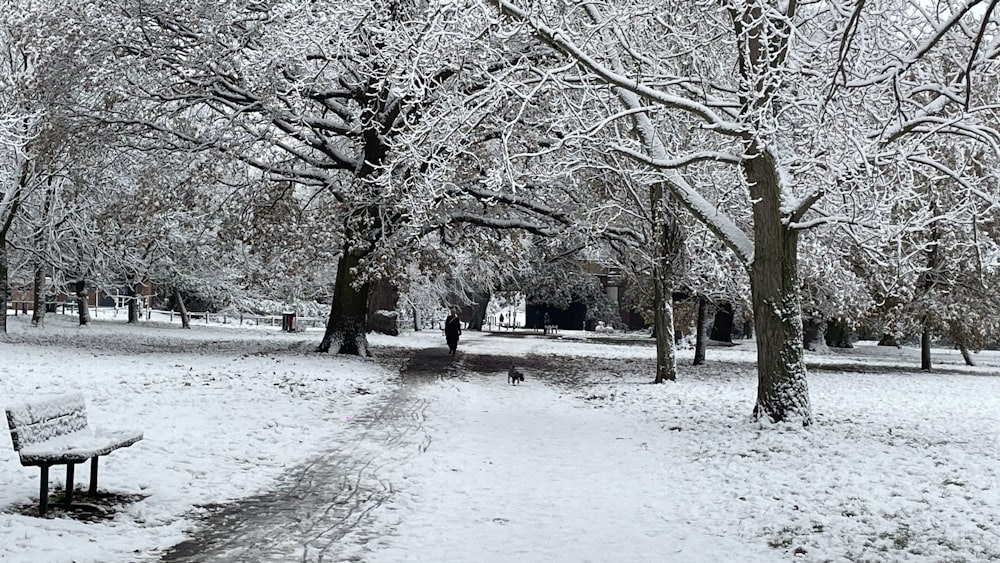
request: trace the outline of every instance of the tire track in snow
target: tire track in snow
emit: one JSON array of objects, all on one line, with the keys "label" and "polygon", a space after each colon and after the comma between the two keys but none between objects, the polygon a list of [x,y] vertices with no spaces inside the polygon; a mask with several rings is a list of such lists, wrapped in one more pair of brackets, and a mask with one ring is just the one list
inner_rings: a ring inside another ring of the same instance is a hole
[{"label": "tire track in snow", "polygon": [[[410,356],[402,373],[402,384],[382,402],[353,420],[360,429],[327,452],[291,470],[278,482],[273,490],[227,504],[208,507],[210,513],[200,520],[201,526],[190,539],[172,547],[160,559],[165,562],[298,561],[306,562],[362,561],[357,554],[376,533],[368,528],[371,513],[392,497],[396,489],[385,475],[428,449],[432,439],[423,427],[427,401],[417,396],[417,386],[441,380],[443,374],[454,373],[454,359],[438,348],[421,351],[386,350],[385,357]],[[341,542],[349,533],[352,538],[349,546]]]}]

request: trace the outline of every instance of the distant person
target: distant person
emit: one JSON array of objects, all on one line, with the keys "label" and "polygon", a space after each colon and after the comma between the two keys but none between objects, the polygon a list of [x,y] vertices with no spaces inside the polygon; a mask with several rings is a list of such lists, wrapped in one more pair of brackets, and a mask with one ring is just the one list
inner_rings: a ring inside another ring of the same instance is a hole
[{"label": "distant person", "polygon": [[455,355],[459,339],[461,332],[461,322],[459,318],[457,307],[452,306],[449,314],[445,321],[444,331],[450,355]]},{"label": "distant person", "polygon": [[504,328],[504,321],[505,319],[504,314],[501,313],[499,316],[499,328]]}]

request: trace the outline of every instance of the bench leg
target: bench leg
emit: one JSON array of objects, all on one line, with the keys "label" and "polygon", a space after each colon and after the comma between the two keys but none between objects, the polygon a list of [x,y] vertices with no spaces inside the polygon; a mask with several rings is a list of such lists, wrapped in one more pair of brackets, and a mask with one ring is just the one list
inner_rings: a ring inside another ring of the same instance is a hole
[{"label": "bench leg", "polygon": [[39,467],[41,471],[40,484],[39,511],[39,516],[44,516],[47,510],[48,500],[48,480],[49,466],[43,465]]},{"label": "bench leg", "polygon": [[96,496],[97,491],[98,469],[98,462],[99,456],[94,456],[91,461],[91,467],[89,489],[89,496]]},{"label": "bench leg", "polygon": [[67,463],[65,495],[65,505],[68,509],[72,502],[73,491],[74,487],[74,477],[75,463]]}]

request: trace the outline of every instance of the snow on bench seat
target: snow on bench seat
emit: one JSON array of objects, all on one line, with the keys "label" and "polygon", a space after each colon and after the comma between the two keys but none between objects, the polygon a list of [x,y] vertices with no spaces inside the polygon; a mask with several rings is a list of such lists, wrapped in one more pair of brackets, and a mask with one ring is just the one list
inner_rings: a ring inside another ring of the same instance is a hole
[{"label": "snow on bench seat", "polygon": [[87,429],[51,438],[45,441],[22,448],[19,452],[22,465],[29,466],[61,464],[72,462],[77,463],[99,456],[105,455],[118,448],[130,446],[143,438],[143,432],[127,430],[120,430],[108,432],[94,432]]}]

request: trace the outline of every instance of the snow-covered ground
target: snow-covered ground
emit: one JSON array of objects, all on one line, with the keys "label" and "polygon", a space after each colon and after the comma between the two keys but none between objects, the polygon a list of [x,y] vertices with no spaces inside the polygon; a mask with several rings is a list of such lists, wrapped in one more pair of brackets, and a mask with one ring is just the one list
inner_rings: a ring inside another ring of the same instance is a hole
[{"label": "snow-covered ground", "polygon": [[[964,367],[959,354],[937,349],[934,373],[919,373],[917,351],[860,343],[856,349],[808,356],[816,424],[808,429],[749,422],[755,389],[752,343],[709,349],[709,366],[689,367],[691,351],[681,352],[681,381],[666,385],[647,385],[654,348],[646,343],[596,342],[570,331],[558,338],[493,336],[466,331],[456,361],[460,374],[478,356],[508,357],[526,366],[549,363],[554,369],[523,367],[528,379],[520,386],[508,386],[505,371],[468,373],[419,387],[430,446],[406,464],[386,470],[396,494],[373,515],[377,539],[344,550],[361,561],[481,562],[772,561],[1000,561],[1000,486],[997,448],[1000,412],[1000,353],[978,353],[978,367]],[[103,319],[82,330],[68,317],[50,316],[44,329],[26,328],[23,317],[10,318],[10,336],[0,344],[0,407],[79,389],[86,395],[92,426],[130,426],[145,431],[145,440],[102,459],[100,488],[143,497],[110,520],[86,523],[63,517],[40,519],[16,511],[37,501],[38,470],[21,467],[9,442],[0,452],[0,561],[150,561],[186,536],[195,505],[232,501],[266,489],[286,469],[323,451],[330,440],[350,440],[353,418],[399,384],[398,375],[374,361],[312,353],[320,334],[197,324],[190,332],[156,321],[134,327]],[[390,337],[372,336],[373,346],[445,347],[439,330]],[[87,483],[88,465],[77,468],[77,484]],[[61,487],[64,472],[55,469],[51,481]]]}]

